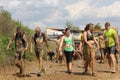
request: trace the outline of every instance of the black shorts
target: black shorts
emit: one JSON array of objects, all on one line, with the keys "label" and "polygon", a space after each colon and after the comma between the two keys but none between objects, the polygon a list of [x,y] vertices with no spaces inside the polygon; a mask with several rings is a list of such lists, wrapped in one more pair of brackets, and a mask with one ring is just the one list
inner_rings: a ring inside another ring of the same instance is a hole
[{"label": "black shorts", "polygon": [[115,46],[107,47],[106,49],[106,53],[109,54],[115,54],[116,46],[114,45]]},{"label": "black shorts", "polygon": [[65,58],[66,56],[66,61],[67,63],[72,62],[72,59],[74,51],[65,51],[64,49]]},{"label": "black shorts", "polygon": [[115,50],[115,54],[119,54],[120,53],[116,48]]}]

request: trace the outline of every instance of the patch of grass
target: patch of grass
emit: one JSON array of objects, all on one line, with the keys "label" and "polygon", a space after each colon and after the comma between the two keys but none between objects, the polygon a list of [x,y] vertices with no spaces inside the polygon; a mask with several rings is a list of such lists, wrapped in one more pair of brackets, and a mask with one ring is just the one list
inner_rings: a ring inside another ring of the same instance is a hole
[{"label": "patch of grass", "polygon": [[[2,34],[0,34],[0,65],[9,65],[13,64],[14,57],[15,51],[15,44],[14,43],[10,46],[10,50],[8,51],[6,51],[6,48],[8,43],[10,39],[10,38],[11,37],[5,36]],[[28,39],[29,44],[29,47],[27,51],[25,53],[27,62],[28,61],[36,61],[36,57],[34,52],[34,55],[31,55],[30,52],[30,37],[29,35],[29,41]],[[54,50],[52,51],[56,52],[56,46],[55,42],[49,41],[48,43],[51,50]],[[44,60],[47,60],[47,48],[45,44],[44,49],[44,57],[43,55]]]}]

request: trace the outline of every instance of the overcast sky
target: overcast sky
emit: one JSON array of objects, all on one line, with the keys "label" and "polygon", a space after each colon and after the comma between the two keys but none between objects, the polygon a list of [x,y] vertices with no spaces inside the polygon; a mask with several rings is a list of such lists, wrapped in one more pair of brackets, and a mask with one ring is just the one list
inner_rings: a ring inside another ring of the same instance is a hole
[{"label": "overcast sky", "polygon": [[37,26],[39,26],[43,29],[45,29],[47,27],[60,28],[64,28],[65,26],[66,21],[70,21],[75,25],[80,27],[80,29],[84,29],[82,28],[88,23],[95,23],[93,24],[99,23],[103,26],[105,25],[103,24],[107,21],[111,22],[112,27],[113,26],[120,27],[120,0],[0,0],[0,6],[3,6],[3,8],[9,11],[14,19],[19,20],[25,25],[26,25],[33,29]]}]

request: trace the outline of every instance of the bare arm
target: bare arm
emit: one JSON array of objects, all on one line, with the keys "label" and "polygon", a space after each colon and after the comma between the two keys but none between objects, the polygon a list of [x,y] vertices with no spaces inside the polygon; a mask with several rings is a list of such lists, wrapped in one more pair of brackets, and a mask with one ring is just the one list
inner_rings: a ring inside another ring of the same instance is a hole
[{"label": "bare arm", "polygon": [[7,46],[6,50],[8,50],[10,46],[13,42],[15,40],[15,36],[16,34],[15,32],[12,38],[11,38]]},{"label": "bare arm", "polygon": [[114,30],[112,35],[113,35],[115,39],[116,47],[118,50],[119,46],[119,39],[117,31]]},{"label": "bare arm", "polygon": [[80,42],[79,47],[79,51],[82,52],[82,42]]},{"label": "bare arm", "polygon": [[94,37],[94,40],[97,46],[98,49],[99,47],[99,43]]},{"label": "bare arm", "polygon": [[113,36],[115,37],[116,45],[118,49],[119,46],[119,39],[118,35]]},{"label": "bare arm", "polygon": [[48,42],[48,38],[46,34],[45,35],[45,42],[48,49],[49,49]]},{"label": "bare arm", "polygon": [[75,45],[74,36],[72,36],[73,47],[75,47]]},{"label": "bare arm", "polygon": [[59,46],[59,50],[61,50],[63,43],[64,37],[62,35]]},{"label": "bare arm", "polygon": [[28,43],[26,35],[24,33],[23,38],[25,42],[25,46],[26,44],[25,49],[26,51],[28,48]]}]

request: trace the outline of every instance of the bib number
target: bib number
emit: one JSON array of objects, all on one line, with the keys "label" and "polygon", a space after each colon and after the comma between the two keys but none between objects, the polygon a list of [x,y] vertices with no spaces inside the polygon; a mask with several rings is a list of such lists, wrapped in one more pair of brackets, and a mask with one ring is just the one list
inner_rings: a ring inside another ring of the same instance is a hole
[{"label": "bib number", "polygon": [[41,39],[39,38],[37,38],[36,41],[38,44],[41,44],[43,41],[42,37]]},{"label": "bib number", "polygon": [[70,44],[66,44],[66,48],[70,48],[71,45]]}]

